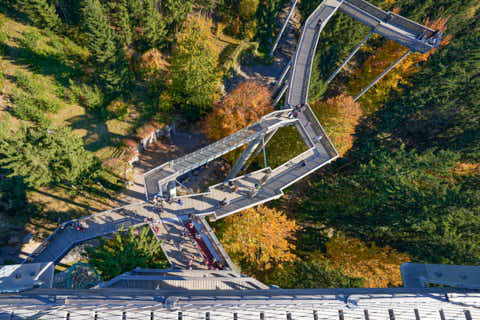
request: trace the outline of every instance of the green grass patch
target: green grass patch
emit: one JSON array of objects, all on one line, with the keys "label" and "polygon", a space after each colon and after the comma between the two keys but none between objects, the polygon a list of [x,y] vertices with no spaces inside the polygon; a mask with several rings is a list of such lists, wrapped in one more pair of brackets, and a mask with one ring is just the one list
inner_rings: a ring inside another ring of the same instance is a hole
[{"label": "green grass patch", "polygon": [[[300,135],[294,126],[287,126],[279,129],[273,137],[268,143],[265,148],[266,151],[267,165],[273,169],[281,165],[300,154],[308,150]],[[262,151],[252,162],[250,169],[259,169],[264,167],[264,157]]]}]

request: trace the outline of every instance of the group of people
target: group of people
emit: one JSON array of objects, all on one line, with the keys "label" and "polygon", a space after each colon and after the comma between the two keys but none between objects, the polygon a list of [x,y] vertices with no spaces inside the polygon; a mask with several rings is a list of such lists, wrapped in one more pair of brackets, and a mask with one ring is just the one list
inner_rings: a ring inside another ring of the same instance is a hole
[{"label": "group of people", "polygon": [[68,223],[63,226],[62,225],[62,229],[66,228],[69,229],[73,229],[78,231],[85,232],[86,230],[80,223],[76,221],[73,221]]},{"label": "group of people", "polygon": [[155,194],[153,198],[153,203],[154,207],[158,208],[163,209],[165,202],[169,204],[171,204],[175,201],[177,203],[181,206],[183,205],[183,201],[182,199],[178,199],[174,200],[170,197],[165,198],[163,197],[159,194]]},{"label": "group of people", "polygon": [[297,118],[300,112],[302,112],[306,110],[306,104],[299,104],[295,106],[294,106],[290,112],[287,116],[289,119],[293,118]]}]

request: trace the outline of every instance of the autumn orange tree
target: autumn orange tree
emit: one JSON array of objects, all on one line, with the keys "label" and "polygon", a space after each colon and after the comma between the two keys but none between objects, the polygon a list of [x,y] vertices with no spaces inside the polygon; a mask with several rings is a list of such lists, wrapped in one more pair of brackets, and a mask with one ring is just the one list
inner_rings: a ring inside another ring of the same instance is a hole
[{"label": "autumn orange tree", "polygon": [[237,214],[225,218],[225,222],[226,226],[221,235],[222,242],[226,250],[241,267],[243,271],[254,275],[260,279],[264,278],[266,272],[270,271],[283,263],[293,261],[295,256],[292,251],[296,248],[293,243],[298,226],[294,220],[291,220],[282,212],[259,205],[258,207],[245,210]]},{"label": "autumn orange tree", "polygon": [[[360,101],[364,110],[369,113],[375,111],[385,103],[391,90],[399,90],[399,85],[408,83],[408,78],[420,70],[419,63],[427,60],[435,52],[435,48],[424,54],[418,53],[412,53],[404,59],[392,70],[374,86],[361,97]],[[348,94],[355,95],[359,92],[404,54],[409,50],[398,43],[388,40],[385,44],[376,50],[375,53],[368,58],[360,69],[354,74],[352,79],[348,83],[347,87]],[[429,28],[445,32],[448,17],[439,19],[432,21],[428,20],[424,23]],[[448,44],[450,40],[451,36],[445,36],[440,43],[441,46]]]},{"label": "autumn orange tree", "polygon": [[346,276],[358,278],[365,278],[365,287],[377,287],[402,286],[400,270],[400,264],[411,261],[409,254],[400,253],[388,246],[384,247],[378,247],[373,243],[370,247],[360,240],[355,238],[348,238],[344,236],[335,236],[326,241],[326,257],[333,268],[341,268]]},{"label": "autumn orange tree", "polygon": [[273,110],[269,90],[258,82],[248,81],[240,84],[230,93],[225,97],[214,105],[213,110],[205,119],[204,127],[204,131],[209,138],[216,141],[237,131],[259,120],[261,116],[265,115]]},{"label": "autumn orange tree", "polygon": [[353,146],[353,135],[357,124],[363,113],[359,103],[354,102],[352,97],[342,94],[324,101],[320,101],[312,104],[312,108],[321,122],[324,126],[326,131],[332,142],[341,156]]}]

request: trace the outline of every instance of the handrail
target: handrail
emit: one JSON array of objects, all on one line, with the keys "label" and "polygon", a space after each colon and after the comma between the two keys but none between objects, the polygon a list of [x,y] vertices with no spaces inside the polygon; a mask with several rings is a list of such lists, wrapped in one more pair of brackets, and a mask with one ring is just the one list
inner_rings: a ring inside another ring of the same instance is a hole
[{"label": "handrail", "polygon": [[[140,205],[142,203],[133,203],[135,204],[130,204],[112,209],[100,212],[96,214],[92,214],[87,216],[69,220],[64,222],[60,223],[54,231],[31,253],[23,260],[21,264],[24,264],[29,262],[28,260],[33,258],[41,253],[46,247],[49,241],[61,230],[63,230],[66,225],[75,222],[83,221],[95,216],[106,213],[129,207],[134,206]],[[72,242],[73,246],[76,242]]]},{"label": "handrail", "polygon": [[322,143],[323,146],[326,147],[327,151],[330,151],[330,156],[334,157],[338,156],[338,152],[321,124],[318,120],[308,103],[307,102],[307,107],[304,113],[307,117],[308,117],[312,120],[310,122],[312,126],[316,126],[318,131],[322,132],[322,139],[326,138],[328,145]]},{"label": "handrail", "polygon": [[212,243],[215,247],[215,248],[220,255],[225,261],[224,261],[232,271],[239,273],[239,271],[229,256],[226,252],[222,245],[219,241],[215,234],[206,220],[205,217],[200,217],[199,219],[202,225],[205,229]]},{"label": "handrail", "polygon": [[293,5],[292,3],[291,8],[285,22],[284,23],[279,33],[276,38],[276,40],[270,52],[270,56],[273,56],[274,51],[275,51],[284,32],[294,11],[298,0],[294,0]]}]

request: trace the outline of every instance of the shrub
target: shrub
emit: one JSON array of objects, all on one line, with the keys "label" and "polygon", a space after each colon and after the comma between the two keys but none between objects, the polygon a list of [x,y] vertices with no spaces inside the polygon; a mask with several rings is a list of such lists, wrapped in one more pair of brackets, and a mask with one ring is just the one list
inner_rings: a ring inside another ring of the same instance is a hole
[{"label": "shrub", "polygon": [[113,101],[107,106],[106,110],[108,115],[107,117],[110,118],[118,118],[121,120],[125,120],[129,113],[128,105],[124,102],[118,99]]},{"label": "shrub", "polygon": [[36,52],[38,44],[38,42],[40,39],[41,35],[36,31],[30,31],[23,33],[23,36],[22,45],[26,48],[34,52]]},{"label": "shrub", "polygon": [[22,120],[28,121],[32,121],[39,124],[43,126],[48,126],[50,123],[50,121],[39,108],[36,103],[36,100],[22,93],[15,93],[13,98],[13,102],[15,106],[14,109],[14,114]]},{"label": "shrub", "polygon": [[27,74],[19,70],[18,69],[15,73],[16,84],[21,88],[33,95],[38,95],[42,91],[41,88],[35,80],[34,77]]},{"label": "shrub", "polygon": [[0,43],[1,43],[5,42],[8,38],[8,36],[2,29],[3,26],[5,21],[3,16],[0,16]]},{"label": "shrub", "polygon": [[8,41],[8,35],[4,32],[0,30],[0,43],[4,43],[7,39]]},{"label": "shrub", "polygon": [[96,86],[91,87],[85,84],[79,85],[74,84],[73,80],[69,80],[70,84],[70,89],[73,94],[75,100],[79,102],[83,106],[91,110],[99,110],[103,106],[104,102],[104,96],[101,90]]},{"label": "shrub", "polygon": [[35,99],[39,109],[40,109],[43,111],[51,113],[55,113],[59,111],[61,107],[58,103],[54,101],[49,98],[45,97],[41,97],[36,99]]}]

